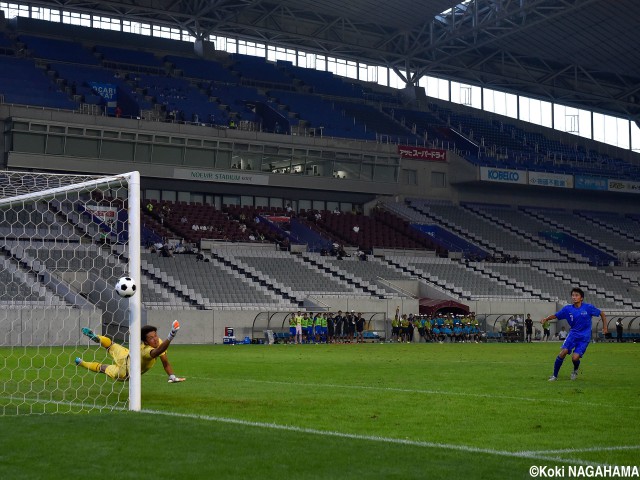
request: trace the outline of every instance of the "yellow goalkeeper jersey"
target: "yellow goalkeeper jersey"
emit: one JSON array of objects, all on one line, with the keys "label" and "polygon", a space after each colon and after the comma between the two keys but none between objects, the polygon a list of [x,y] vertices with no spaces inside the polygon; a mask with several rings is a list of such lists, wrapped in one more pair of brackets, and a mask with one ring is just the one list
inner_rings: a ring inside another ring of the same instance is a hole
[{"label": "yellow goalkeeper jersey", "polygon": [[[141,374],[145,373],[154,366],[158,357],[154,358],[151,357],[151,351],[155,348],[142,342],[141,347]],[[166,351],[161,354],[161,356],[166,355]]]}]

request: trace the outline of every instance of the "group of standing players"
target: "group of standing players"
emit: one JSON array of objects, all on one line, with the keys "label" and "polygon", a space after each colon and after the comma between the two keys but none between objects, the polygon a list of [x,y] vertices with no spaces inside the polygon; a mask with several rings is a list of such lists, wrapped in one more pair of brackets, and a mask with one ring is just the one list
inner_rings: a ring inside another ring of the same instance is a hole
[{"label": "group of standing players", "polygon": [[364,338],[365,320],[361,313],[357,313],[353,310],[344,314],[341,310],[334,314],[330,312],[311,313],[299,311],[289,316],[289,343],[364,343]]},{"label": "group of standing players", "polygon": [[481,333],[479,328],[479,324],[473,312],[462,317],[458,316],[453,316],[452,313],[432,316],[424,315],[404,314],[400,316],[397,308],[396,314],[392,322],[392,329],[391,342],[414,342],[414,331],[417,329],[420,341],[431,342],[479,342]]},{"label": "group of standing players", "polygon": [[[336,313],[327,312],[313,313],[297,311],[289,316],[289,336],[288,343],[364,343],[364,331],[366,322],[362,314],[354,311],[344,313],[340,310]],[[390,342],[414,342],[414,330],[418,331],[420,341],[431,342],[480,342],[480,332],[478,322],[473,312],[463,317],[450,314],[429,316],[425,315],[404,314],[400,316],[398,309],[391,323],[392,329]]]}]

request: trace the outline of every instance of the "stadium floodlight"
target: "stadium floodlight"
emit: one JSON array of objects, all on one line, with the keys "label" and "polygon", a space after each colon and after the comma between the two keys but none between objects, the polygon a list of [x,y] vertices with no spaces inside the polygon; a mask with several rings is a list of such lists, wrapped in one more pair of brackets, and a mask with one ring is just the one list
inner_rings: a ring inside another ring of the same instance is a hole
[{"label": "stadium floodlight", "polygon": [[142,290],[128,299],[116,294],[115,285],[120,277],[129,277],[140,287],[140,181],[138,172],[103,177],[26,172],[1,171],[0,176],[0,367],[0,415],[6,415],[123,409],[139,410],[141,406],[140,381],[140,348],[130,348],[130,382],[117,382],[104,375],[87,375],[87,370],[78,368],[74,361],[76,356],[100,363],[112,363],[105,350],[98,348],[80,331],[85,328],[110,337],[121,344],[140,346]]}]

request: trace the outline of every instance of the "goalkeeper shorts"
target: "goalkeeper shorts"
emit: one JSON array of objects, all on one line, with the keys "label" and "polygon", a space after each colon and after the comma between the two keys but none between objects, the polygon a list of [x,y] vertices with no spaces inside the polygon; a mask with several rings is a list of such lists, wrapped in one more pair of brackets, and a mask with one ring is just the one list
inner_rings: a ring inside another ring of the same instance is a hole
[{"label": "goalkeeper shorts", "polygon": [[109,354],[113,359],[115,363],[106,367],[105,374],[111,378],[118,381],[126,381],[129,377],[129,367],[130,365],[129,350],[119,344],[113,343],[108,350]]}]

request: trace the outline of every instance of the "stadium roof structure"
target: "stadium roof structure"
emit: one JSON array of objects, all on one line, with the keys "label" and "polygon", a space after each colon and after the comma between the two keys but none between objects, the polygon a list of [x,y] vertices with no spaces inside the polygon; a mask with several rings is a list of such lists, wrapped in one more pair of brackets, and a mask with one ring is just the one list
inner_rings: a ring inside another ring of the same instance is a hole
[{"label": "stadium roof structure", "polygon": [[636,120],[640,120],[640,1],[629,0],[464,0],[310,0],[25,0],[30,4],[150,22],[190,31],[197,38],[217,35],[243,38],[247,40],[390,67],[412,84],[422,75],[430,75],[485,87],[510,91],[579,108],[591,109]]}]

